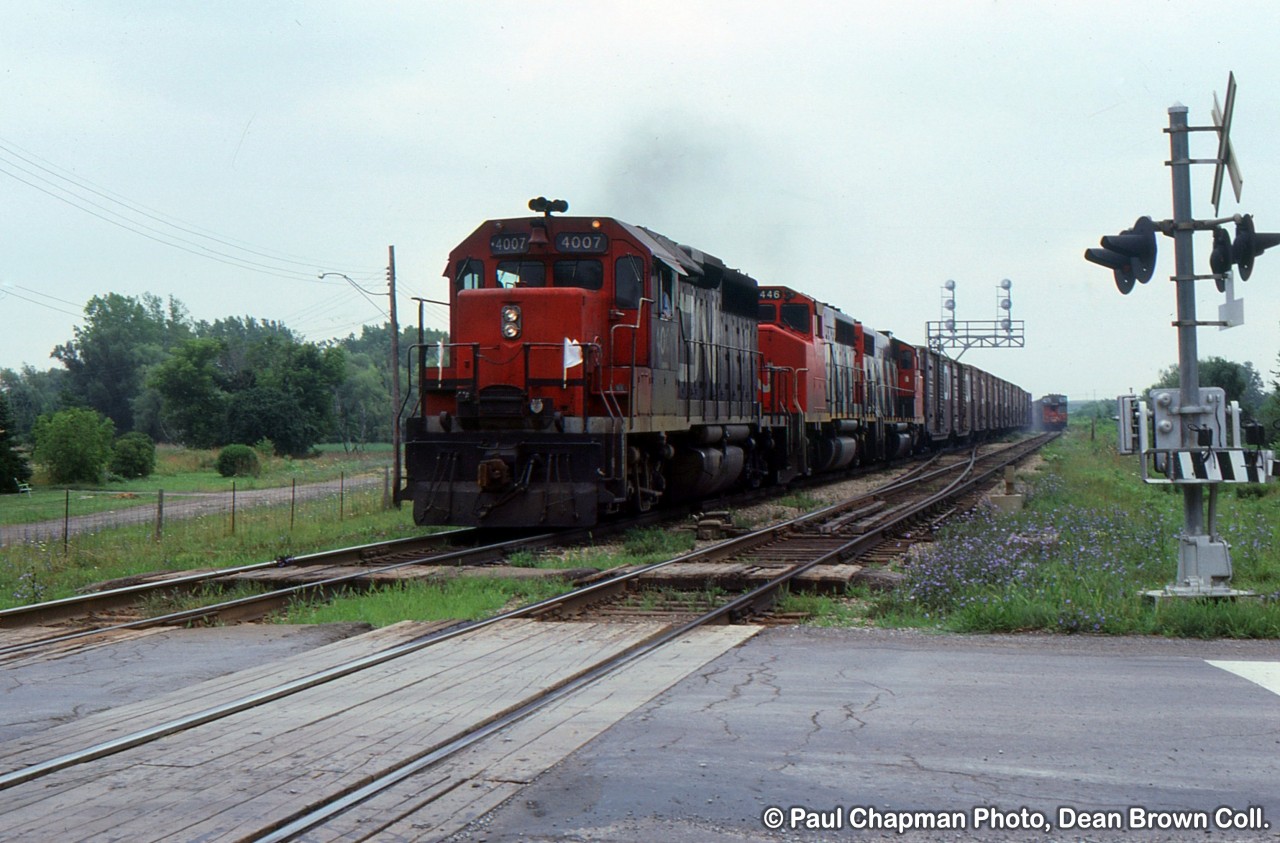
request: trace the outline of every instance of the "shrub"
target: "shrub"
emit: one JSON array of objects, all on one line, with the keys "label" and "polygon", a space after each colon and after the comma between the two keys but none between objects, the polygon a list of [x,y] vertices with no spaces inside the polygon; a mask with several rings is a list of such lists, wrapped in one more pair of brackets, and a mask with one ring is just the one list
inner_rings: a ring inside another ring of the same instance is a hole
[{"label": "shrub", "polygon": [[15,450],[15,442],[12,433],[15,425],[5,392],[0,389],[0,493],[18,493],[20,484],[28,481],[32,475],[32,471],[25,458]]},{"label": "shrub", "polygon": [[35,442],[35,459],[47,467],[50,479],[53,483],[98,482],[101,478],[111,452],[114,426],[111,420],[90,409],[73,408],[39,418],[33,431]]},{"label": "shrub", "polygon": [[245,476],[257,476],[260,471],[260,463],[256,452],[251,446],[240,444],[233,444],[224,447],[220,452],[216,462],[216,468],[219,474],[224,477]]},{"label": "shrub", "polygon": [[109,466],[110,472],[123,478],[128,479],[148,477],[153,473],[156,463],[156,446],[152,439],[144,433],[135,431],[120,437],[113,446]]}]

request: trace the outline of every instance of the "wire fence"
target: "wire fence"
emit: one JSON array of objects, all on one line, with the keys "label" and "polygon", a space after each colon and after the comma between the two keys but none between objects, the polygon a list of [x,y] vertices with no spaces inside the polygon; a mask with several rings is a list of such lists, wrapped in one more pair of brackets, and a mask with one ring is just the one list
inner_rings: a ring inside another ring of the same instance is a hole
[{"label": "wire fence", "polygon": [[226,492],[129,492],[66,490],[60,516],[50,517],[50,496],[8,495],[2,499],[5,523],[0,525],[0,548],[31,544],[69,543],[76,538],[118,528],[132,528],[150,533],[156,539],[182,531],[207,530],[211,524],[222,525],[228,534],[266,525],[289,533],[300,523],[316,520],[340,520],[388,508],[391,504],[391,484],[389,468],[374,472],[340,476],[337,480],[263,489],[239,489],[235,483]]}]

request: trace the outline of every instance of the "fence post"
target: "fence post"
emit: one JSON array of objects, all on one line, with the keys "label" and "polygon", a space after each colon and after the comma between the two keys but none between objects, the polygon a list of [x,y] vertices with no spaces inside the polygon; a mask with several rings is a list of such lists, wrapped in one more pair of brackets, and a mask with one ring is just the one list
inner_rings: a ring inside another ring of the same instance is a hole
[{"label": "fence post", "polygon": [[290,531],[293,531],[295,521],[296,501],[296,477],[291,482],[291,497],[290,520]]},{"label": "fence post", "polygon": [[164,493],[162,489],[158,491],[156,520],[155,525],[155,540],[158,541],[161,539],[163,532],[164,510]]},{"label": "fence post", "polygon": [[340,492],[339,496],[340,500],[340,521],[344,520],[345,514],[345,470],[340,473]]},{"label": "fence post", "polygon": [[65,492],[64,517],[63,543],[64,545],[64,555],[68,554],[69,534],[69,529],[70,491],[68,488]]},{"label": "fence post", "polygon": [[234,535],[236,530],[236,481],[233,480],[231,499],[231,534]]}]

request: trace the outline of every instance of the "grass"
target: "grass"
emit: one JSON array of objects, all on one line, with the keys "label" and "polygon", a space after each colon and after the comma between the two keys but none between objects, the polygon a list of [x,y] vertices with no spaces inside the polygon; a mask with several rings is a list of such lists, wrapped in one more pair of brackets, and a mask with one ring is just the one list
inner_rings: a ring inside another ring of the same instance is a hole
[{"label": "grass", "polygon": [[824,627],[868,626],[867,616],[868,596],[863,588],[854,587],[845,596],[838,596],[805,592],[798,593],[788,592],[777,603],[776,612],[780,614],[797,613],[807,615],[809,625]]},{"label": "grass", "polygon": [[781,506],[795,509],[802,512],[807,512],[814,511],[825,505],[822,501],[811,495],[801,492],[795,492],[777,499],[776,503]]},{"label": "grass", "polygon": [[160,490],[170,493],[230,493],[234,484],[237,491],[287,487],[294,483],[315,483],[383,470],[390,462],[390,451],[374,446],[358,452],[344,453],[339,446],[321,446],[313,457],[300,459],[259,454],[263,469],[257,477],[223,478],[214,468],[218,452],[214,450],[195,450],[161,444],[157,449],[157,465],[154,473],[146,478],[111,482],[101,486],[50,486],[42,471],[36,473],[32,494],[0,495],[0,524],[28,523],[63,518],[69,506],[71,516],[97,513],[132,506],[153,505]]},{"label": "grass", "polygon": [[614,546],[577,548],[566,551],[517,551],[508,557],[507,562],[514,567],[549,569],[592,568],[606,570],[621,566],[653,564],[690,551],[694,546],[694,534],[689,531],[672,531],[655,528],[629,530],[624,536],[620,547]]},{"label": "grass", "polygon": [[267,590],[266,586],[258,583],[239,583],[225,589],[218,585],[206,583],[189,592],[166,592],[149,594],[144,598],[141,608],[142,617],[152,618],[236,600],[261,594]]},{"label": "grass", "polygon": [[71,537],[65,548],[62,541],[10,545],[0,550],[0,608],[70,596],[79,589],[108,580],[158,571],[218,568],[261,562],[276,558],[421,534],[425,530],[414,525],[409,508],[383,510],[381,490],[349,494],[343,505],[347,515],[339,520],[336,502],[329,500],[300,503],[292,519],[288,506],[254,508],[238,512],[234,534],[228,518],[222,515],[167,522],[163,536],[157,541],[152,526],[121,527]]},{"label": "grass", "polygon": [[1177,537],[1182,529],[1182,497],[1176,490],[1141,483],[1135,458],[1118,456],[1109,442],[1089,439],[1088,425],[1076,426],[1045,453],[1042,469],[1026,479],[1031,485],[1027,508],[1009,517],[981,509],[945,531],[935,544],[912,558],[902,587],[873,601],[869,613],[882,625],[919,627],[961,632],[1016,632],[1033,630],[1067,633],[1146,634],[1188,637],[1280,638],[1280,496],[1269,490],[1226,491],[1219,494],[1218,527],[1231,548],[1234,587],[1258,592],[1257,599],[1148,601],[1143,594],[1172,582],[1177,572]]},{"label": "grass", "polygon": [[568,583],[550,580],[520,580],[500,578],[477,579],[468,577],[435,582],[413,582],[401,583],[374,591],[346,593],[325,603],[298,603],[274,619],[280,623],[302,623],[311,624],[358,620],[380,627],[406,620],[475,620],[490,616],[513,605],[524,605],[564,593],[572,589]]}]

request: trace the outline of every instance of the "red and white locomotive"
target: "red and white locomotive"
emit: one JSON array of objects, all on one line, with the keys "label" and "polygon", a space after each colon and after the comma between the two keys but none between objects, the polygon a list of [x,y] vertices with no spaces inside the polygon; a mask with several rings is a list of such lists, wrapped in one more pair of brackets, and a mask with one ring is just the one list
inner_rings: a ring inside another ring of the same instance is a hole
[{"label": "red and white locomotive", "polygon": [[451,252],[445,274],[450,284],[450,342],[418,371],[421,403],[405,428],[406,483],[400,497],[413,501],[416,523],[500,526],[584,526],[618,510],[646,510],[662,501],[699,499],[741,486],[780,483],[802,476],[900,456],[928,446],[1021,428],[1029,420],[1029,395],[983,372],[865,327],[839,310],[785,286],[764,286],[712,256],[646,229],[611,218],[551,216],[565,205],[540,199],[529,204],[543,216],[486,221]]}]

